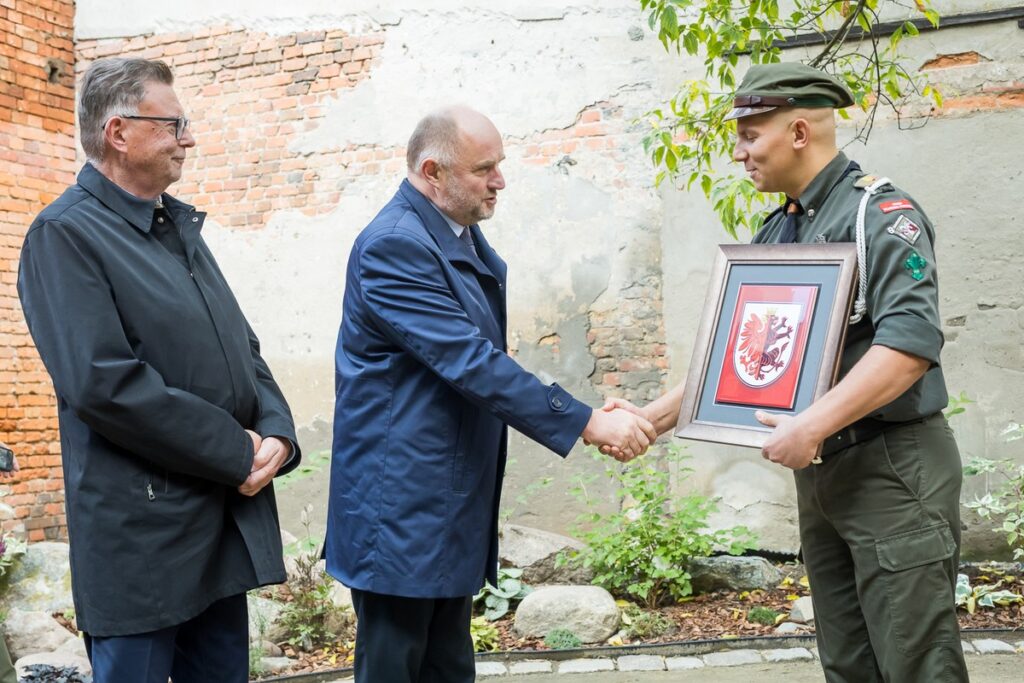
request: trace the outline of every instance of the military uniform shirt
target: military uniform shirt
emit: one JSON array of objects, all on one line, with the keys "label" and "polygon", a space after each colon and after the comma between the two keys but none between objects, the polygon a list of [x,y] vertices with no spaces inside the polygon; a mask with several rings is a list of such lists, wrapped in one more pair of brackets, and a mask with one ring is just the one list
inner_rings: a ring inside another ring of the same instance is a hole
[{"label": "military uniform shirt", "polygon": [[[869,201],[865,218],[867,269],[867,313],[861,321],[848,329],[840,365],[840,378],[844,376],[872,345],[882,345],[926,359],[932,365],[925,375],[894,401],[870,413],[867,417],[895,422],[917,419],[940,411],[947,405],[948,396],[938,357],[944,342],[938,308],[938,290],[934,251],[934,228],[918,204],[905,193],[890,185],[884,185]],[[871,179],[858,169],[848,172],[849,159],[841,152],[813,179],[799,199],[804,212],[797,217],[797,243],[855,242],[858,206]],[[753,243],[777,243],[786,217],[781,208],[768,216],[763,227],[754,237]]]}]

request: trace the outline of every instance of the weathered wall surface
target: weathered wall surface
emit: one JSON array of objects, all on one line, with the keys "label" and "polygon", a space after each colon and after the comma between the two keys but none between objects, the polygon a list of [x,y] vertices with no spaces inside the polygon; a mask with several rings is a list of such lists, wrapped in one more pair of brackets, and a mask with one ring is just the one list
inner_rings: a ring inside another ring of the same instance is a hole
[{"label": "weathered wall surface", "polygon": [[0,482],[0,529],[23,533],[31,540],[55,539],[65,535],[64,498],[55,402],[49,380],[32,344],[18,302],[15,279],[23,236],[35,215],[73,180],[75,168],[72,28],[74,7],[70,0],[1,0],[0,5],[0,438],[16,451],[22,471],[12,482]]},{"label": "weathered wall surface", "polygon": [[[487,3],[469,0],[378,3],[360,0],[339,5],[326,0],[201,2],[186,0],[173,8],[110,0],[78,0],[76,26],[80,70],[96,56],[129,53],[164,59],[175,67],[181,99],[194,115],[198,144],[177,194],[211,212],[206,234],[264,342],[265,351],[293,404],[307,450],[323,449],[329,442],[333,377],[332,360],[347,254],[354,236],[393,192],[403,172],[404,143],[417,117],[438,103],[464,101],[491,115],[505,136],[507,185],[494,220],[483,227],[510,265],[510,338],[520,361],[596,405],[609,394],[645,401],[682,377],[688,363],[716,242],[725,241],[706,202],[696,195],[654,188],[633,119],[665,98],[683,78],[701,76],[702,65],[665,56],[632,0]],[[947,107],[915,131],[898,131],[894,120],[880,120],[868,147],[848,150],[870,169],[888,175],[920,199],[939,228],[949,386],[980,401],[956,421],[965,453],[1006,454],[996,435],[1006,421],[1020,419],[1022,365],[1019,219],[1020,169],[1013,156],[1024,141],[1024,33],[1013,21],[930,33],[911,43],[910,67],[926,70],[947,93]],[[722,497],[721,523],[744,522],[761,533],[765,547],[789,551],[796,547],[791,477],[745,450],[690,445],[697,472],[691,486]],[[515,436],[507,498],[512,516],[528,524],[560,530],[577,514],[565,493],[573,474],[597,467],[579,452],[564,462]],[[315,476],[291,488],[284,503],[323,496],[323,478]],[[549,476],[552,485],[518,504],[514,501],[531,483]],[[957,2],[941,8],[949,12],[988,8],[991,3]]]},{"label": "weathered wall surface", "polygon": [[[510,344],[523,363],[597,406],[610,393],[645,401],[661,393],[668,352],[661,316],[661,266],[658,252],[661,209],[632,121],[659,98],[658,74],[668,71],[662,48],[636,28],[642,18],[631,2],[569,3],[554,10],[521,3],[504,3],[499,11],[484,3],[391,3],[386,12],[348,3],[343,16],[322,12],[317,3],[294,3],[284,15],[278,5],[248,3],[245,15],[205,14],[206,4],[193,2],[158,16],[153,5],[127,12],[110,11],[112,2],[79,2],[77,30],[79,73],[96,57],[131,54],[167,60],[175,70],[179,95],[192,115],[198,143],[176,193],[210,212],[205,233],[263,341],[265,354],[292,402],[308,451],[329,445],[333,392],[333,354],[348,251],[356,234],[392,195],[404,173],[404,143],[419,117],[440,103],[467,102],[490,115],[505,136],[507,183],[495,219],[483,227],[510,265]],[[550,489],[521,509],[531,523],[560,529],[575,513],[566,511],[568,482],[577,471],[595,466],[577,453],[566,463],[516,436],[512,481],[523,486],[545,474],[556,478]],[[300,500],[323,496],[324,478],[313,476],[285,497]]]}]

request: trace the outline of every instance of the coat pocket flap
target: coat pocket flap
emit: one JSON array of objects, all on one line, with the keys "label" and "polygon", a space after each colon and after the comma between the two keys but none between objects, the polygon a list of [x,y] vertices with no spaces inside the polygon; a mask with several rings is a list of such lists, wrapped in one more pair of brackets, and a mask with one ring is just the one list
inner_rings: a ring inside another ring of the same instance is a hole
[{"label": "coat pocket flap", "polygon": [[891,572],[898,572],[950,558],[955,551],[956,546],[947,523],[935,525],[895,535],[876,541],[875,545],[879,563],[882,568]]}]

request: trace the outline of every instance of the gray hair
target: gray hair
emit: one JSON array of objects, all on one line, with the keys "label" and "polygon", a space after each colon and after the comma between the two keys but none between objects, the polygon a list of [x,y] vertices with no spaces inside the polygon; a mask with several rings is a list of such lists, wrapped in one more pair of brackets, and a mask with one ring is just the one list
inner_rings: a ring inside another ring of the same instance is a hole
[{"label": "gray hair", "polygon": [[450,167],[456,160],[460,132],[452,107],[431,113],[424,117],[417,125],[408,143],[406,158],[409,171],[418,173],[424,161],[431,158],[443,167]]},{"label": "gray hair", "polygon": [[104,154],[104,126],[111,116],[122,114],[137,114],[139,105],[144,97],[147,83],[154,82],[173,85],[173,74],[165,62],[135,58],[107,58],[95,61],[88,68],[81,82],[78,114],[81,144],[89,160],[95,162],[102,161]]}]

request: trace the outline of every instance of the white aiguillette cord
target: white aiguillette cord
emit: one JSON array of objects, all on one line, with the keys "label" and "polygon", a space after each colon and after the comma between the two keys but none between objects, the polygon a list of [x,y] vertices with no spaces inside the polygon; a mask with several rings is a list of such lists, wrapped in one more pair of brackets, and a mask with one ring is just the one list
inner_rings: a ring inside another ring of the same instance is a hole
[{"label": "white aiguillette cord", "polygon": [[854,304],[854,311],[849,320],[850,324],[860,323],[867,311],[866,297],[867,287],[867,272],[865,226],[865,219],[867,207],[870,199],[881,187],[892,183],[888,178],[879,178],[865,188],[858,209],[856,225],[856,240],[859,280],[858,294]]}]

